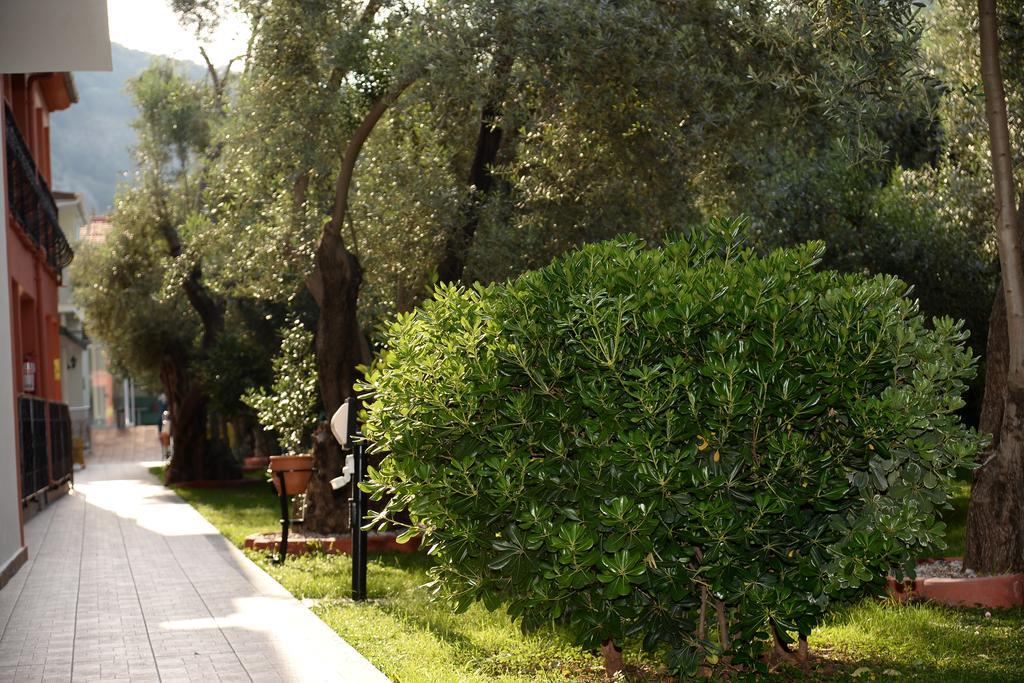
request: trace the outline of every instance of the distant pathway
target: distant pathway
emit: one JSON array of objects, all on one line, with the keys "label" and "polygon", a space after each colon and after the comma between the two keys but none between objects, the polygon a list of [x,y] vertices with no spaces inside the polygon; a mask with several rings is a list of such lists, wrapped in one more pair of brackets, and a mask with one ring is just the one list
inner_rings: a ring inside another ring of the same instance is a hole
[{"label": "distant pathway", "polygon": [[30,560],[0,592],[0,681],[328,681],[379,682],[388,680],[289,593],[230,544],[205,519],[173,493],[158,484],[137,460],[138,450],[131,447],[122,459],[110,455],[109,448],[75,475],[75,490],[33,518],[26,526]]}]

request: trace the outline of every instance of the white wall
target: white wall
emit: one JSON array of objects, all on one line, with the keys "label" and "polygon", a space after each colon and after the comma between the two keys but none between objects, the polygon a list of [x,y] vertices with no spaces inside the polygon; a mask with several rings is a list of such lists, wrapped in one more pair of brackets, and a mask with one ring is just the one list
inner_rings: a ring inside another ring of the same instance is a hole
[{"label": "white wall", "polygon": [[[112,70],[106,0],[0,0],[0,72],[10,73],[57,72],[89,70],[104,71]],[[47,36],[41,41],[38,36]]]},{"label": "white wall", "polygon": [[[8,271],[5,192],[0,190],[0,572],[16,556],[22,545],[22,532],[20,518],[20,495],[17,465],[18,450],[15,435],[14,379],[12,364],[12,338],[10,304],[10,277]],[[0,168],[5,168],[5,145],[0,144]],[[0,107],[0,123],[4,115]]]},{"label": "white wall", "polygon": [[[62,401],[69,406],[74,430],[78,429],[78,423],[90,424],[89,408],[91,395],[88,356],[88,351],[67,337],[62,330],[60,338],[62,372],[61,377]],[[78,249],[82,229],[89,221],[82,196],[76,193],[73,199],[64,198],[57,201],[59,225],[74,249]],[[62,282],[60,287],[58,308],[61,326],[79,339],[84,339],[84,327],[81,310],[74,304],[73,291],[74,286],[69,269],[65,268],[62,274]],[[73,436],[82,436],[76,432]]]},{"label": "white wall", "polygon": [[83,350],[80,346],[66,337],[62,334],[60,338],[62,373],[61,371],[62,401],[72,409],[88,407],[89,403],[85,372],[87,367],[87,351]]}]

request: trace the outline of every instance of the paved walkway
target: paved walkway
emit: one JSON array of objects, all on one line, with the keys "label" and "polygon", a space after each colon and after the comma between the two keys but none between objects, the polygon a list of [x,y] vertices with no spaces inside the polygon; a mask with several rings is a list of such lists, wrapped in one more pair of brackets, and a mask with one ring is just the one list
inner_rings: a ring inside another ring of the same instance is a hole
[{"label": "paved walkway", "polygon": [[30,560],[0,592],[0,681],[82,681],[126,679],[137,681],[388,681],[375,668],[272,579],[232,546],[189,505],[157,483],[141,464],[107,457],[89,461],[86,470],[76,472],[75,492],[54,503],[26,525]]}]

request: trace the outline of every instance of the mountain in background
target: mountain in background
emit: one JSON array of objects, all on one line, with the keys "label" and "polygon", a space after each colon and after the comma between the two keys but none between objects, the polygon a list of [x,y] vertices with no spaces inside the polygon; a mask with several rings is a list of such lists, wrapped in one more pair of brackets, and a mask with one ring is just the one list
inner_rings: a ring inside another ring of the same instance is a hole
[{"label": "mountain in background", "polygon": [[[127,81],[140,73],[156,59],[168,59],[162,56],[129,49],[112,43],[113,72],[78,72],[73,74],[80,101],[65,110],[51,115],[51,154],[53,173],[53,189],[82,193],[92,212],[105,213],[110,211],[118,184],[130,178],[135,168],[130,150],[136,143],[136,133],[130,124],[138,114],[126,90]],[[194,78],[204,78],[205,68],[190,62],[175,62]]]}]

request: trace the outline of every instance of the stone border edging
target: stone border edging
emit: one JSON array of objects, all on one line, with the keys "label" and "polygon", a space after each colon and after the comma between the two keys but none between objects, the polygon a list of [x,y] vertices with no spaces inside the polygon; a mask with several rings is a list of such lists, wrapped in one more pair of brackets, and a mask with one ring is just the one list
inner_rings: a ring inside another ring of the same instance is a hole
[{"label": "stone border edging", "polygon": [[235,479],[231,480],[197,480],[170,484],[167,486],[188,489],[238,488],[253,487],[258,486],[269,487],[269,481],[260,479]]},{"label": "stone border edging", "polygon": [[[908,579],[898,583],[893,577],[887,577],[887,593],[899,602],[905,602],[915,599],[922,599],[949,606],[960,607],[1008,608],[1024,606],[1024,572],[1003,575],[956,578],[943,578],[935,577]],[[959,557],[932,558],[932,560],[963,560]],[[924,560],[920,563],[926,563],[930,560]]]},{"label": "stone border edging", "polygon": [[[287,551],[289,555],[300,555],[317,550],[331,554],[344,554],[351,555],[352,547],[352,535],[315,536],[307,537],[299,533],[290,534]],[[368,532],[367,537],[367,552],[373,554],[412,553],[418,551],[420,544],[420,537],[415,537],[404,543],[397,543],[397,534],[391,532]],[[253,534],[245,539],[244,548],[260,551],[277,551],[280,543],[280,532]]]}]

